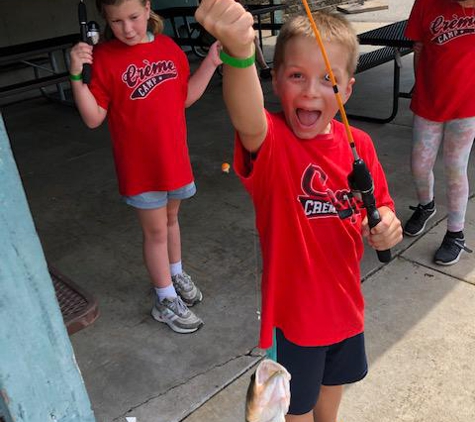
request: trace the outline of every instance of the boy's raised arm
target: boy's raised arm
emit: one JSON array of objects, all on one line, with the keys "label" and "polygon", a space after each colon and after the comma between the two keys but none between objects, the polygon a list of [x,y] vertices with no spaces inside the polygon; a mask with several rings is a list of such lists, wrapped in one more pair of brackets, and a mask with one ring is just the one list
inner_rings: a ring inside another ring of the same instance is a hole
[{"label": "boy's raised arm", "polygon": [[[224,64],[223,85],[224,99],[233,124],[239,135],[244,148],[252,152],[257,151],[264,140],[267,132],[267,124],[264,107],[263,94],[255,65],[244,68],[239,68]],[[202,0],[195,16],[197,21],[210,33],[219,40],[225,52],[230,56],[237,59],[246,59],[254,54],[254,41],[255,33],[253,27],[253,18],[236,0]]]}]

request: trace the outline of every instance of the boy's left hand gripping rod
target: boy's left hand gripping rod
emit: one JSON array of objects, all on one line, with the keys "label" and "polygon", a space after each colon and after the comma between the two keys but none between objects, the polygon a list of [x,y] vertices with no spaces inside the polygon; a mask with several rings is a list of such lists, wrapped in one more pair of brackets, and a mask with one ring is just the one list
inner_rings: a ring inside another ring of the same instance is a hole
[{"label": "boy's left hand gripping rod", "polygon": [[[78,5],[78,16],[80,28],[80,35],[81,41],[88,43],[89,44],[93,44],[88,36],[87,13],[85,3],[81,0]],[[82,78],[84,83],[89,84],[91,80],[91,65],[88,63],[83,63]]]}]

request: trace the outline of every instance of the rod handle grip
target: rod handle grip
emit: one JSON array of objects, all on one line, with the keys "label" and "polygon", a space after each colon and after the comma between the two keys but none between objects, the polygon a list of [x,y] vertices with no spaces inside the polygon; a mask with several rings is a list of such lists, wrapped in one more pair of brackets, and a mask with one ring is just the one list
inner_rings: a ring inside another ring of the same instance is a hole
[{"label": "rod handle grip", "polygon": [[[379,212],[375,206],[374,208],[373,208],[367,212],[368,220],[369,227],[372,228],[376,226],[381,220]],[[391,258],[391,249],[380,251],[381,250],[376,250],[379,261],[385,263],[390,262]]]}]

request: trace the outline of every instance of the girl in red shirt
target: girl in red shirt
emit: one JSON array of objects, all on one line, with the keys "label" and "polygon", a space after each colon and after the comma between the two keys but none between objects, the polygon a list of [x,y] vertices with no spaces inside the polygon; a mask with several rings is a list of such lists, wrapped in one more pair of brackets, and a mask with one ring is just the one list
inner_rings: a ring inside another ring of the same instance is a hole
[{"label": "girl in red shirt", "polygon": [[434,178],[433,169],[440,144],[443,143],[443,155],[448,208],[447,231],[442,242],[434,257],[435,263],[441,265],[452,265],[458,261],[462,251],[472,252],[466,247],[463,230],[469,191],[467,172],[468,162],[475,134],[475,0],[460,1],[446,0],[416,0],[411,13],[405,35],[414,41],[415,87],[411,107],[414,113],[413,142],[411,168],[419,202],[418,207],[410,207],[415,211],[405,225],[404,232],[410,236],[417,236],[424,231],[427,221],[435,215],[436,209],[434,199]]},{"label": "girl in red shirt", "polygon": [[[163,27],[161,19],[152,11],[149,0],[96,0],[96,6],[107,22],[106,35],[107,41],[93,48],[85,43],[79,43],[71,50],[71,84],[76,104],[86,125],[91,128],[97,127],[108,117],[119,189],[125,201],[136,209],[143,232],[143,247],[145,263],[158,297],[151,313],[155,319],[168,325],[176,332],[189,333],[196,331],[204,322],[187,308],[202,300],[202,293],[182,268],[178,213],[181,200],[193,196],[196,191],[186,141],[185,108],[199,100],[220,62],[217,44],[212,45],[209,53],[191,78],[186,55],[171,39],[161,34]],[[92,79],[89,85],[82,82],[81,74],[85,63],[92,64]]]}]

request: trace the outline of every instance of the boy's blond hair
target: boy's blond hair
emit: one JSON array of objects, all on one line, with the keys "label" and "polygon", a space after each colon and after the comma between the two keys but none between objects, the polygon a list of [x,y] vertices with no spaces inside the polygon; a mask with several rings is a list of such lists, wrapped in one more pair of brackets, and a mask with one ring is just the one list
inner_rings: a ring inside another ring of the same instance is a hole
[{"label": "boy's blond hair", "polygon": [[[344,47],[348,54],[348,59],[347,70],[350,77],[354,74],[357,65],[359,53],[359,45],[356,33],[349,21],[340,15],[320,11],[312,13],[317,27],[320,32],[323,41],[338,43]],[[275,49],[273,66],[277,71],[284,61],[285,45],[293,38],[299,36],[310,37],[315,38],[314,33],[307,16],[297,16],[292,18],[283,25],[278,36]]]}]

